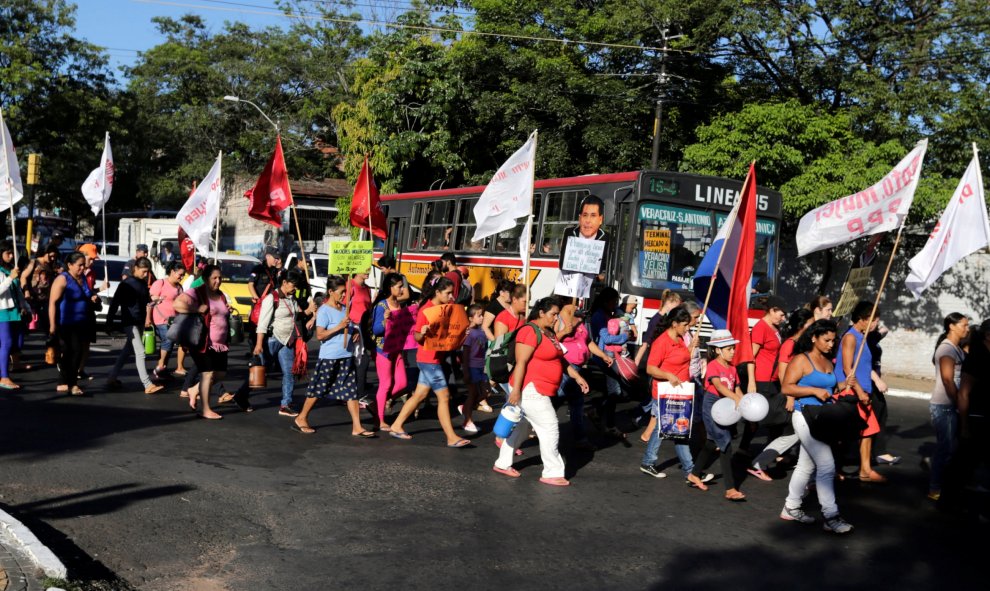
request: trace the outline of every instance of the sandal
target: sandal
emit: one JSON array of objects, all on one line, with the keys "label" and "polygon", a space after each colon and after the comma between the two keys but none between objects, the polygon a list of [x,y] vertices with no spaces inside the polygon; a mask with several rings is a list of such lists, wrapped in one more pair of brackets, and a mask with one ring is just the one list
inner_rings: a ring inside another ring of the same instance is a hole
[{"label": "sandal", "polygon": [[740,491],[735,491],[730,493],[728,491],[725,495],[725,499],[734,502],[741,502],[746,500],[746,495]]},{"label": "sandal", "polygon": [[82,389],[77,386],[76,386],[72,388],[71,393],[72,396],[83,396],[86,394],[85,393]]},{"label": "sandal", "polygon": [[352,433],[352,437],[359,438],[366,438],[364,439],[376,438],[377,436],[376,434],[370,431],[363,431],[359,433]]},{"label": "sandal", "polygon": [[747,473],[763,481],[769,482],[773,479],[768,475],[761,469],[757,468],[747,468]]},{"label": "sandal", "polygon": [[519,478],[521,475],[517,470],[512,467],[505,469],[500,468],[497,466],[493,466],[493,471],[500,474],[513,478]]},{"label": "sandal", "polygon": [[859,480],[862,482],[873,483],[885,483],[889,480],[886,477],[874,471],[871,471],[865,475],[861,473],[859,476]]},{"label": "sandal", "polygon": [[405,432],[401,431],[390,431],[389,434],[392,438],[403,440],[411,440],[412,436]]},{"label": "sandal", "polygon": [[301,426],[294,422],[290,425],[293,430],[303,434],[315,434],[316,430],[307,425],[305,426]]},{"label": "sandal", "polygon": [[235,400],[235,394],[228,392],[224,392],[221,396],[218,401],[219,404],[225,404]]},{"label": "sandal", "polygon": [[470,445],[470,441],[466,439],[462,439],[452,444],[447,444],[446,447],[451,448],[462,448],[466,446]]}]

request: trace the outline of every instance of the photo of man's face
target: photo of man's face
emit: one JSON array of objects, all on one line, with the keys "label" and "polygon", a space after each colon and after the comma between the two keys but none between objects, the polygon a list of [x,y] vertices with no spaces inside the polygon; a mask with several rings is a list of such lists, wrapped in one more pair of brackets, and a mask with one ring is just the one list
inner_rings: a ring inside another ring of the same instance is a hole
[{"label": "photo of man's face", "polygon": [[580,233],[584,237],[593,239],[596,235],[604,220],[604,218],[598,204],[584,204],[580,213],[579,220]]}]

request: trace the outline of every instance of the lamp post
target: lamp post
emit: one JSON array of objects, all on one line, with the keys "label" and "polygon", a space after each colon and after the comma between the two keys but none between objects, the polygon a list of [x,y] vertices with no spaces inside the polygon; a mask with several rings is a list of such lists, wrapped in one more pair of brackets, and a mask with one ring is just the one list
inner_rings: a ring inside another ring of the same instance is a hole
[{"label": "lamp post", "polygon": [[[291,199],[291,206],[293,219],[295,223],[298,238],[300,254],[299,263],[303,268],[306,273],[307,279],[311,283],[312,279],[305,256],[305,250],[297,213],[294,204],[294,199]],[[280,141],[280,129],[277,121],[273,121],[258,105],[251,101],[231,95],[225,95],[222,100],[238,103],[245,103],[255,108],[275,129],[277,141]],[[291,188],[290,190],[290,199],[291,197]]]}]

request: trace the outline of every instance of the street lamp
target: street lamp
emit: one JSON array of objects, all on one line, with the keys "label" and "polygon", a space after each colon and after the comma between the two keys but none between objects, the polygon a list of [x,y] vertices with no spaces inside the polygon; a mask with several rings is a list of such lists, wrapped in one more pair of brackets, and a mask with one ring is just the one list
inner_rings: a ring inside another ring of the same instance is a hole
[{"label": "street lamp", "polygon": [[256,109],[275,129],[277,136],[280,133],[278,123],[274,121],[256,104],[248,100],[239,98],[239,97],[231,95],[223,96],[223,100],[234,102],[242,102],[250,105]]}]

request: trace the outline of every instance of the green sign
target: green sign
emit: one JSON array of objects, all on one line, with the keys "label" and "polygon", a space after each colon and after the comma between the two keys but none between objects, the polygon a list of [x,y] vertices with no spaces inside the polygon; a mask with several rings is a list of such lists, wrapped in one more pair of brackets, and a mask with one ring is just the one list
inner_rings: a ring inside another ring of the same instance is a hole
[{"label": "green sign", "polygon": [[372,265],[373,241],[338,241],[330,242],[329,265],[328,274],[333,275],[343,275],[367,272]]}]

